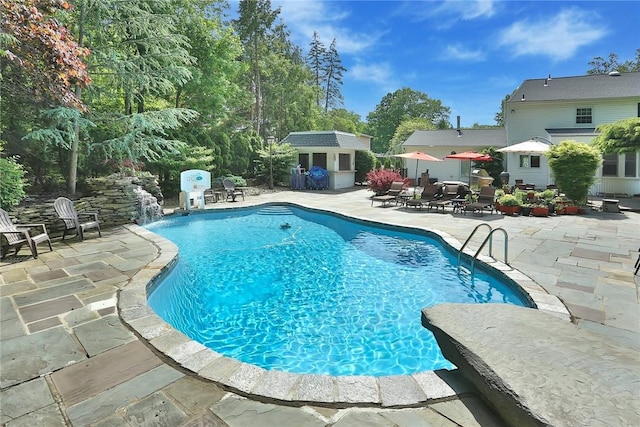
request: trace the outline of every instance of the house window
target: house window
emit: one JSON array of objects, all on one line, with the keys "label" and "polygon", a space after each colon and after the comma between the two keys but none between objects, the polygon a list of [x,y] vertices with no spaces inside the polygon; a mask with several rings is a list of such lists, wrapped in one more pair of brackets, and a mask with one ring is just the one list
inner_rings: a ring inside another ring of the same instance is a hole
[{"label": "house window", "polygon": [[316,166],[320,167],[326,170],[327,168],[327,153],[313,153],[313,165]]},{"label": "house window", "polygon": [[576,122],[577,124],[586,123],[592,123],[592,109],[590,108],[577,108],[576,113]]},{"label": "house window", "polygon": [[603,156],[602,172],[602,176],[605,177],[605,176],[614,177],[618,176],[618,154],[607,154]]},{"label": "house window", "polygon": [[351,163],[350,154],[339,154],[339,169],[340,171],[347,170],[351,170]]},{"label": "house window", "polygon": [[540,166],[540,156],[528,155],[520,155],[520,167],[523,168],[539,168]]},{"label": "house window", "polygon": [[636,153],[625,153],[625,172],[624,176],[627,177],[636,177],[637,171],[637,157]]}]

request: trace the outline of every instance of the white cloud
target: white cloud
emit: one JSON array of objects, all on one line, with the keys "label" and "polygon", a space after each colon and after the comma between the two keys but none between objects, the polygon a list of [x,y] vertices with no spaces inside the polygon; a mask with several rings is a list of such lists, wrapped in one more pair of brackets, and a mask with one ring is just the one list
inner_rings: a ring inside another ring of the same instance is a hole
[{"label": "white cloud", "polygon": [[580,47],[587,45],[602,38],[608,31],[593,22],[597,20],[598,16],[578,9],[573,8],[560,11],[557,15],[537,20],[524,20],[516,22],[499,34],[498,45],[510,48],[516,56],[531,55],[541,55],[550,57],[553,61],[559,61],[571,58]]},{"label": "white cloud", "polygon": [[368,65],[358,62],[349,69],[349,77],[362,82],[368,82],[386,86],[389,85],[393,85],[393,77],[394,73],[391,67],[388,63],[377,63],[374,65]]},{"label": "white cloud", "polygon": [[[434,18],[438,19],[437,25],[441,28],[448,28],[460,21],[468,21],[492,18],[497,12],[496,2],[493,0],[469,0],[465,1],[457,0],[445,0],[439,3],[437,2],[421,2],[409,1],[404,3],[402,7],[398,9],[398,13],[405,15],[414,21],[419,21]],[[420,5],[425,7],[416,7],[416,5]]]},{"label": "white cloud", "polygon": [[474,61],[476,62],[485,60],[485,55],[482,51],[476,50],[472,50],[466,49],[460,45],[448,45],[445,51],[445,60],[455,60]]},{"label": "white cloud", "polygon": [[437,12],[448,14],[458,15],[459,19],[467,21],[479,19],[484,19],[492,17],[496,13],[494,0],[478,0],[470,1],[450,0],[446,0],[441,6],[436,9]]},{"label": "white cloud", "polygon": [[373,33],[359,33],[349,29],[349,24],[342,23],[350,17],[350,12],[340,2],[330,1],[311,1],[281,0],[272,2],[272,8],[281,7],[281,17],[291,32],[296,44],[304,48],[308,48],[314,31],[316,31],[322,43],[328,48],[334,38],[336,39],[337,47],[340,54],[352,54],[364,51],[375,45],[383,34],[383,32]]}]

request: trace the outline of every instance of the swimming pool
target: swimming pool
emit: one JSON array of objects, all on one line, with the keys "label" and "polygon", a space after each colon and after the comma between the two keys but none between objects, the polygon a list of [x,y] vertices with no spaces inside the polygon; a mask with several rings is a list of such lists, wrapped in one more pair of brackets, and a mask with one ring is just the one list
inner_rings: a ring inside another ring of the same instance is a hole
[{"label": "swimming pool", "polygon": [[289,206],[272,205],[172,218],[149,225],[148,229],[176,243],[180,254],[178,263],[149,294],[149,304],[164,320],[191,338],[222,354],[260,367],[298,373],[340,375],[399,375],[453,367],[441,354],[431,333],[420,325],[420,311],[423,307],[447,301],[479,303],[500,302],[529,306],[527,298],[518,290],[477,268],[473,279],[456,268],[457,255],[447,250],[433,237],[390,226],[379,226],[330,214]]}]

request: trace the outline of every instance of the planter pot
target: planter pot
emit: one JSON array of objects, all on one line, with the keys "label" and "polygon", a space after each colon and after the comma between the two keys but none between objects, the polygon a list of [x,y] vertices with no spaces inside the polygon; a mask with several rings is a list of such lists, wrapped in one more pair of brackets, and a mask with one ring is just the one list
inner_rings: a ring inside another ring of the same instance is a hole
[{"label": "planter pot", "polygon": [[551,203],[549,205],[548,203],[548,207],[549,213],[550,215],[555,213],[555,205]]},{"label": "planter pot", "polygon": [[530,216],[532,208],[530,207],[521,207],[520,214],[522,216]]},{"label": "planter pot", "polygon": [[506,215],[512,215],[516,214],[520,212],[520,206],[506,206],[502,205],[501,207],[501,211]]},{"label": "planter pot", "polygon": [[563,215],[567,212],[565,212],[565,208],[564,207],[562,208],[557,208],[555,209],[555,213],[558,215]]},{"label": "planter pot", "polygon": [[532,210],[532,215],[538,217],[546,217],[549,215],[549,211],[548,207],[533,207]]},{"label": "planter pot", "polygon": [[574,215],[578,213],[578,206],[571,206],[571,205],[565,207],[565,214],[572,215]]}]

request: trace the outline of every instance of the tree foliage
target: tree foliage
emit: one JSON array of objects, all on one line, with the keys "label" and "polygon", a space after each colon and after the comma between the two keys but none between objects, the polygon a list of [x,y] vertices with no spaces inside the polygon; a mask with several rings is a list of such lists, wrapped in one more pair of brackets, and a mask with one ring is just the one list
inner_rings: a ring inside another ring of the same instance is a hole
[{"label": "tree foliage", "polygon": [[102,149],[108,158],[116,157],[122,160],[128,159],[132,165],[142,160],[156,160],[166,153],[175,152],[184,146],[184,142],[166,138],[168,129],[176,129],[183,123],[191,121],[199,114],[191,109],[166,109],[112,117],[113,127],[119,130],[118,135],[113,138],[93,145],[93,149]]},{"label": "tree foliage", "polygon": [[505,127],[505,113],[504,108],[506,104],[506,103],[510,98],[510,94],[507,94],[503,100],[502,101],[500,106],[500,110],[495,114],[494,119],[497,125],[501,127]]},{"label": "tree foliage", "polygon": [[[320,43],[316,32],[308,56],[292,41],[278,9],[272,9],[270,0],[240,0],[237,21],[224,22],[225,0],[75,0],[73,9],[63,0],[0,0],[3,9],[2,22],[3,65],[0,86],[2,92],[0,138],[5,141],[8,156],[19,155],[30,182],[41,189],[54,190],[66,180],[70,192],[75,191],[75,179],[117,171],[116,167],[144,167],[160,174],[163,185],[174,185],[182,168],[199,167],[223,175],[245,176],[264,175],[264,145],[267,135],[280,140],[292,131],[333,129],[356,134],[371,132],[358,114],[338,107],[342,104],[341,84],[344,72],[334,38],[328,50]],[[390,99],[389,109],[373,115],[375,132],[389,128],[388,134],[374,133],[374,141],[389,141],[399,124],[407,118],[423,118],[437,126],[448,126],[448,108],[420,93],[406,88],[397,92],[399,100]],[[283,181],[289,173],[289,165],[282,163]]]},{"label": "tree foliage", "polygon": [[287,143],[281,144],[273,144],[257,150],[258,157],[255,161],[256,171],[256,176],[260,182],[267,184],[269,179],[270,169],[273,173],[273,181],[275,185],[288,184],[288,178],[290,174],[291,165],[293,164],[296,153],[296,150]]},{"label": "tree foliage", "polygon": [[24,189],[26,185],[24,178],[24,170],[21,164],[18,163],[14,157],[4,157],[4,143],[0,140],[0,181],[3,185],[0,185],[0,208],[7,209],[17,204],[25,197],[25,193]]},{"label": "tree foliage", "polygon": [[361,183],[366,181],[368,172],[374,169],[376,159],[374,155],[369,151],[356,151],[354,160],[356,172],[355,177],[355,181]]},{"label": "tree foliage", "polygon": [[450,109],[442,105],[441,101],[429,98],[428,94],[405,87],[392,93],[385,95],[374,111],[368,114],[367,119],[369,130],[369,134],[373,137],[372,148],[374,152],[385,152],[389,150],[391,141],[398,126],[405,120],[411,118],[426,118],[437,128],[441,129],[449,127],[449,119]]},{"label": "tree foliage", "polygon": [[599,125],[596,130],[600,134],[592,141],[592,145],[596,147],[604,154],[617,153],[630,153],[640,151],[640,118],[629,118],[612,123]]},{"label": "tree foliage", "polygon": [[1,87],[3,96],[9,95],[13,97],[29,96],[83,109],[84,105],[74,92],[74,86],[86,86],[91,82],[84,59],[88,56],[89,50],[79,46],[66,27],[55,18],[56,13],[70,8],[70,4],[63,0],[0,0],[1,12],[0,19],[0,29],[4,33],[3,42],[4,49],[0,50],[0,56],[6,58],[2,72]]},{"label": "tree foliage", "polygon": [[634,59],[620,62],[616,53],[610,53],[607,59],[598,56],[594,57],[589,63],[592,68],[586,71],[588,75],[596,74],[607,74],[612,71],[625,72],[636,72],[640,71],[640,48],[636,50],[636,55]]},{"label": "tree foliage", "polygon": [[556,183],[560,189],[569,198],[580,204],[585,203],[589,188],[595,181],[595,174],[601,163],[601,157],[600,153],[596,148],[583,143],[570,140],[566,140],[558,144],[552,145],[546,155]]},{"label": "tree foliage", "polygon": [[387,154],[398,154],[403,152],[402,144],[417,130],[432,130],[436,129],[435,125],[428,119],[424,118],[410,118],[401,122],[397,128],[390,142],[389,150]]},{"label": "tree foliage", "polygon": [[493,185],[497,187],[502,187],[500,175],[504,169],[503,163],[504,153],[497,151],[497,147],[489,147],[480,151],[481,153],[486,154],[492,157],[494,159],[492,161],[484,162],[473,162],[473,168],[481,168],[485,169],[490,176],[494,178]]},{"label": "tree foliage", "polygon": [[326,112],[320,112],[318,118],[315,122],[315,127],[311,130],[335,130],[355,134],[364,133],[365,125],[361,120],[360,116],[356,113],[345,109],[333,109]]},{"label": "tree foliage", "polygon": [[342,66],[341,60],[336,48],[336,39],[333,39],[326,56],[326,60],[324,70],[324,110],[325,112],[329,111],[329,108],[336,108],[342,106],[343,102],[343,97],[340,88],[343,83],[343,73],[347,71],[345,67]]},{"label": "tree foliage", "polygon": [[326,48],[319,38],[318,32],[314,31],[310,45],[309,51],[306,58],[306,62],[312,73],[312,82],[315,89],[316,87],[316,105],[319,109],[321,106],[321,99],[322,93],[321,89],[324,76],[324,63],[327,53]]}]

